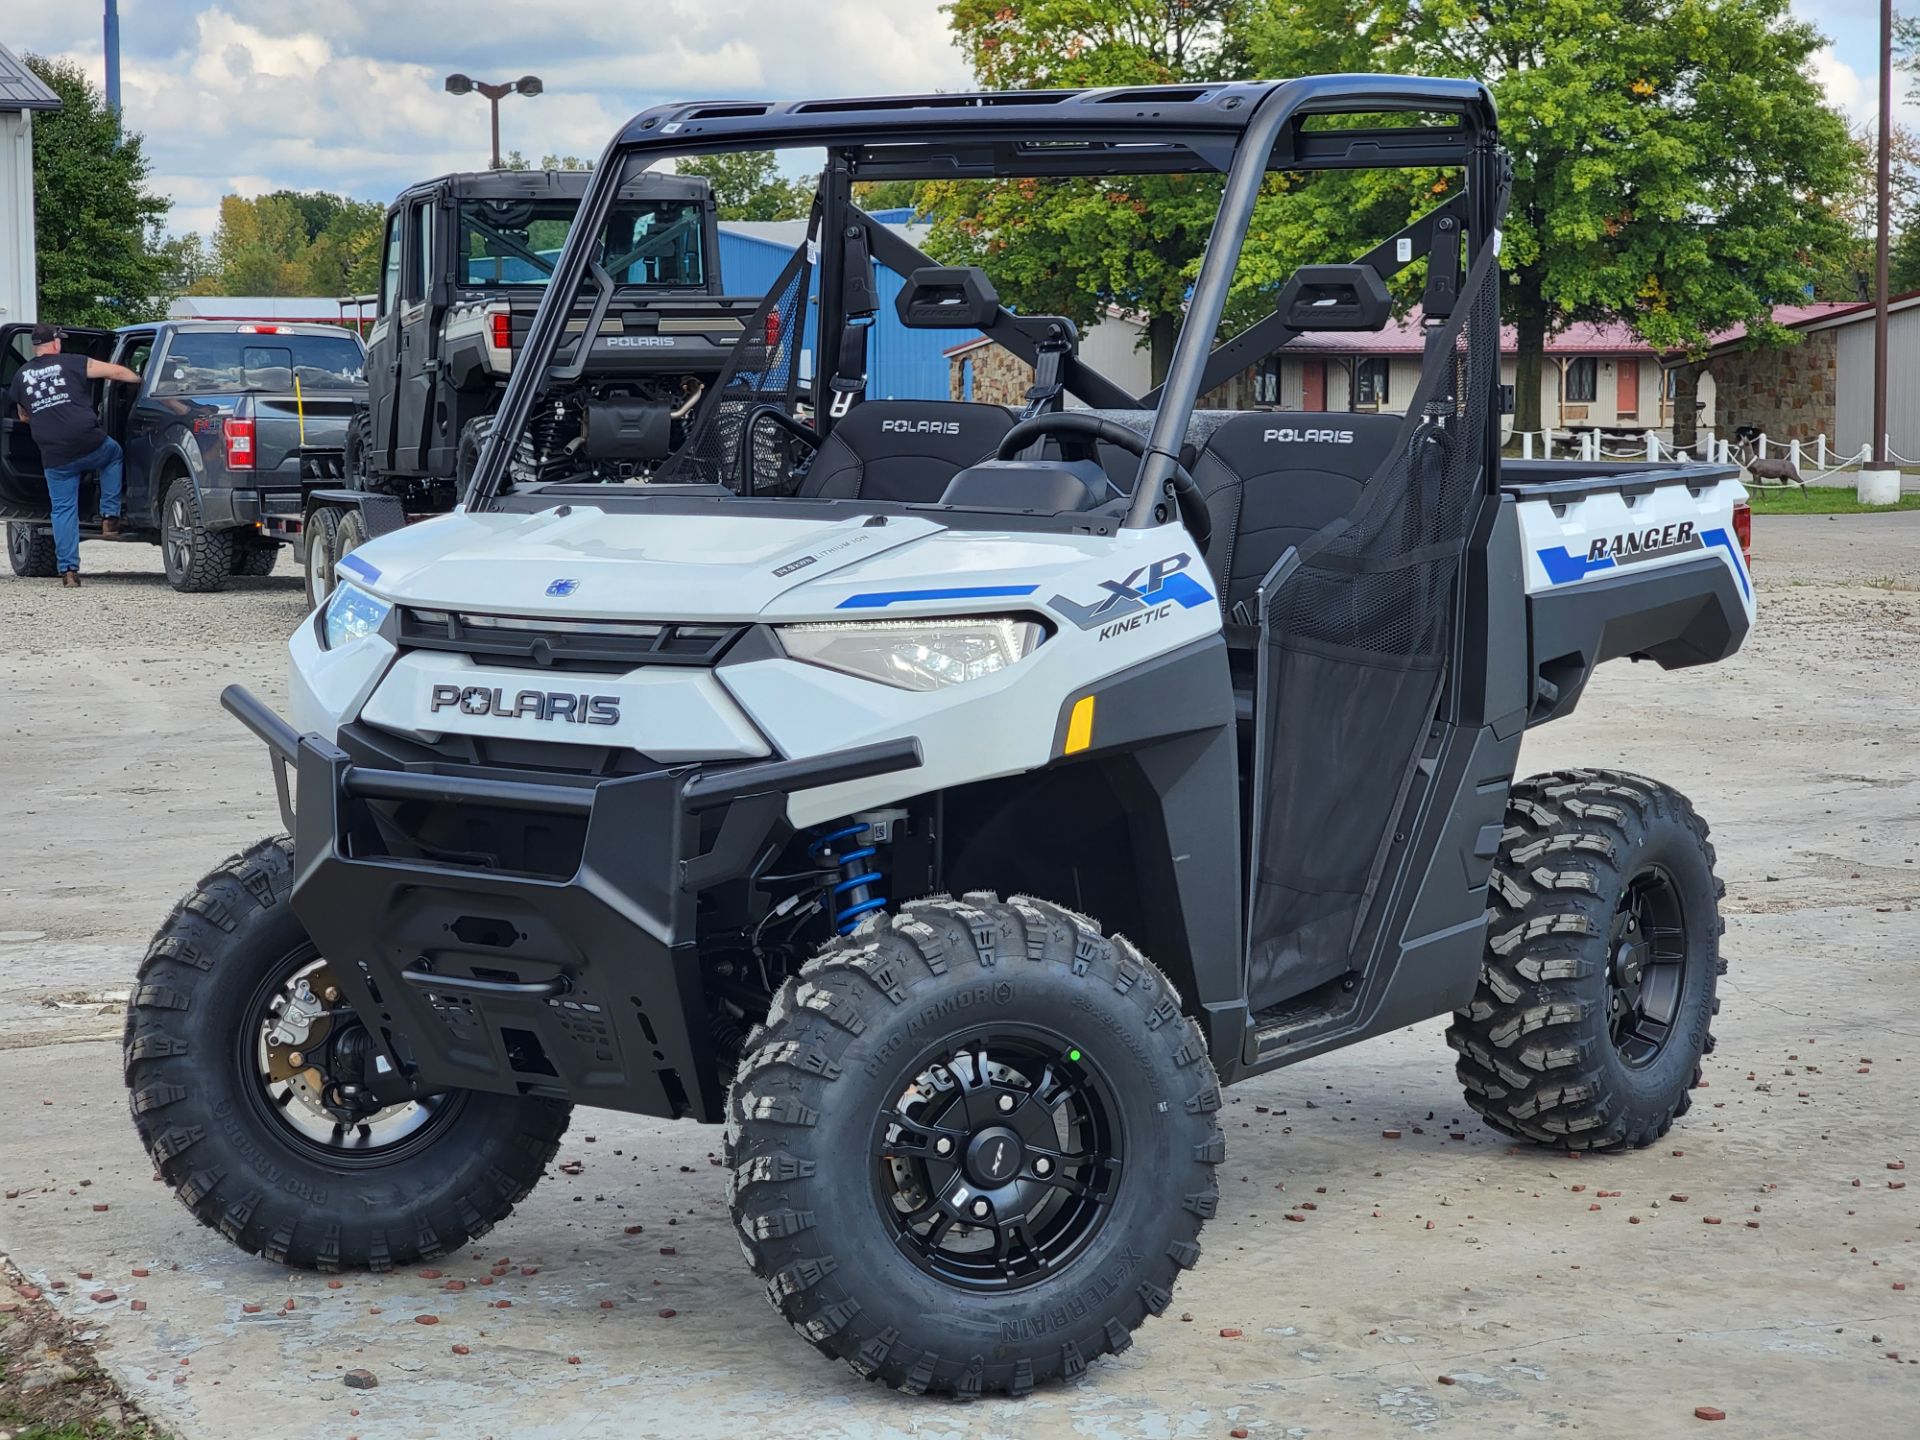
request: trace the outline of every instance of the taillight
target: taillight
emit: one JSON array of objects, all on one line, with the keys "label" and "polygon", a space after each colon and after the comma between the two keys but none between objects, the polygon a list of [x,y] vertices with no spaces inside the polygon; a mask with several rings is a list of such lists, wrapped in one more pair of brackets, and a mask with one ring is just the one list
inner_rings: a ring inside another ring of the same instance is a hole
[{"label": "taillight", "polygon": [[510,312],[496,312],[491,315],[491,342],[494,348],[505,350],[512,348],[512,318]]},{"label": "taillight", "polygon": [[780,344],[783,323],[780,311],[776,309],[768,312],[764,322],[765,343],[770,348],[776,347]]},{"label": "taillight", "polygon": [[250,418],[244,419],[228,417],[223,423],[226,464],[229,470],[250,470],[254,468],[255,422]]},{"label": "taillight", "polygon": [[1747,569],[1751,573],[1752,527],[1752,512],[1749,504],[1744,501],[1735,504],[1733,514],[1733,528],[1742,553],[1742,557]]}]

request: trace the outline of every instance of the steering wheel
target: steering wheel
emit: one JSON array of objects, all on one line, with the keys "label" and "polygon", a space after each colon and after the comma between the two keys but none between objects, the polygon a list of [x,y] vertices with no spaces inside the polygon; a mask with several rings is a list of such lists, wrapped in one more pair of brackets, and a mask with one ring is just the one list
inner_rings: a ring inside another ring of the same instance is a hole
[{"label": "steering wheel", "polygon": [[[995,459],[1010,460],[1038,439],[1051,436],[1059,440],[1062,455],[1071,460],[1097,460],[1097,443],[1109,443],[1144,461],[1147,451],[1147,438],[1133,428],[1104,417],[1076,411],[1063,411],[1039,415],[1016,423],[1001,440],[995,452]],[[1180,518],[1203,554],[1207,549],[1212,535],[1211,515],[1192,475],[1176,461],[1170,478]]]}]

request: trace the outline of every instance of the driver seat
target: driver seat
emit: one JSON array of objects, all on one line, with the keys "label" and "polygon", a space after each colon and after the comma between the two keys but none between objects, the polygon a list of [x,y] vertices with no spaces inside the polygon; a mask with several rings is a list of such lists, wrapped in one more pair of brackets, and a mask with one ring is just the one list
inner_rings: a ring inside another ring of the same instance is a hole
[{"label": "driver seat", "polygon": [[865,401],[838,420],[816,454],[796,494],[803,498],[844,498],[928,504],[939,502],[955,474],[993,456],[1000,442],[1014,423],[1012,414],[998,405],[949,401]]}]

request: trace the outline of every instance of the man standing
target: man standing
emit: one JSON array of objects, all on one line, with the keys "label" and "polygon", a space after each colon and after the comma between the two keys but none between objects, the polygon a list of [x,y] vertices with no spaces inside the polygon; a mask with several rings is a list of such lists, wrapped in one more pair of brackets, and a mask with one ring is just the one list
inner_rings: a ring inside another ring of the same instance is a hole
[{"label": "man standing", "polygon": [[103,537],[118,538],[123,466],[121,447],[102,430],[86,381],[100,379],[138,383],[139,375],[125,366],[62,353],[62,331],[43,322],[33,329],[34,358],[17,371],[8,393],[22,419],[27,421],[41,457],[49,492],[58,569],[64,586],[80,585],[78,497],[82,478],[89,471],[99,473]]}]

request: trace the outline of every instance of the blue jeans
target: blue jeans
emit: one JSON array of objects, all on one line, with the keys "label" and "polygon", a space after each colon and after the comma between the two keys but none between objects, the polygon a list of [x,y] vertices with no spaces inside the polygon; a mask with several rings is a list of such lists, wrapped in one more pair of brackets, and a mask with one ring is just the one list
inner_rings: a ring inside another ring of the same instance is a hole
[{"label": "blue jeans", "polygon": [[79,533],[78,500],[82,478],[89,471],[98,472],[100,483],[100,512],[103,517],[118,517],[121,507],[123,460],[122,447],[110,437],[98,449],[70,465],[44,468],[51,501],[51,514],[58,568],[61,573],[79,570]]}]

